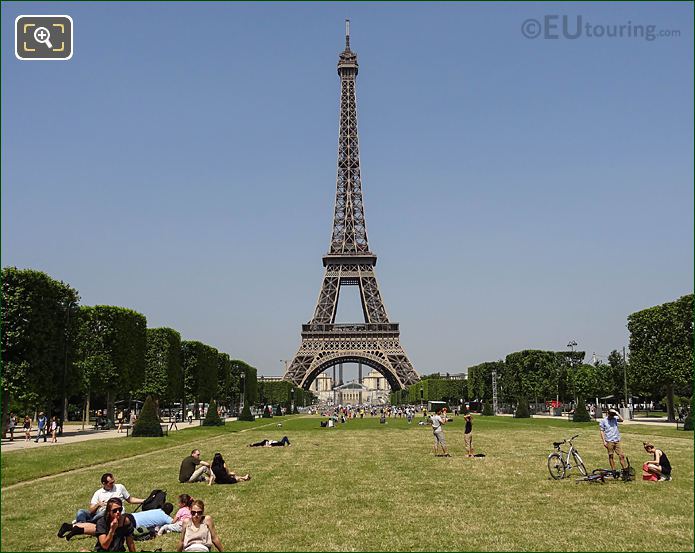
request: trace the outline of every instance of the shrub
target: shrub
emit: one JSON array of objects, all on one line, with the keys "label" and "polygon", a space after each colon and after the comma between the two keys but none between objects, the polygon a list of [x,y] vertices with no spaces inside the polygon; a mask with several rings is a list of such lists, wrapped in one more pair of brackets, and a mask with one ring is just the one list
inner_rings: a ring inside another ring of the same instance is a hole
[{"label": "shrub", "polygon": [[256,419],[255,418],[251,412],[250,408],[248,404],[249,403],[245,403],[241,413],[239,417],[238,416],[238,420],[243,421],[253,421]]},{"label": "shrub", "polygon": [[484,416],[494,416],[494,414],[491,403],[489,402],[485,402],[483,407],[482,414]]},{"label": "shrub", "polygon": [[217,406],[214,400],[209,403],[207,412],[202,424],[204,426],[224,426],[225,422],[222,420],[217,411]]},{"label": "shrub", "polygon": [[684,424],[683,429],[686,430],[692,431],[693,430],[693,426],[692,413],[688,413],[688,414],[684,420]]},{"label": "shrub", "polygon": [[275,414],[277,416],[282,416],[282,409],[280,404],[278,404],[276,409]]},{"label": "shrub", "polygon": [[160,420],[157,411],[156,403],[152,397],[148,395],[139,416],[136,421],[131,434],[134,437],[161,437],[163,434],[160,424]]},{"label": "shrub", "polygon": [[514,416],[517,418],[530,418],[530,415],[528,407],[528,400],[524,397],[519,397],[518,400],[517,407]]},{"label": "shrub", "polygon": [[573,422],[591,422],[590,414],[587,412],[585,402],[583,398],[578,398],[577,407],[576,405],[575,411],[573,415]]}]

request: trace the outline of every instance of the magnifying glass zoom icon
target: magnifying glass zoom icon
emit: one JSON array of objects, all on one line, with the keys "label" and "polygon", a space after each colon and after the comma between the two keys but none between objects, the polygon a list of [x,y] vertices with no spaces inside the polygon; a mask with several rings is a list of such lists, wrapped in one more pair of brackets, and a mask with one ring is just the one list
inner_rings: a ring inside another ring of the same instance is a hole
[{"label": "magnifying glass zoom icon", "polygon": [[48,29],[44,27],[39,27],[33,32],[34,39],[38,42],[46,45],[49,49],[52,49],[52,44],[50,41],[50,33]]}]

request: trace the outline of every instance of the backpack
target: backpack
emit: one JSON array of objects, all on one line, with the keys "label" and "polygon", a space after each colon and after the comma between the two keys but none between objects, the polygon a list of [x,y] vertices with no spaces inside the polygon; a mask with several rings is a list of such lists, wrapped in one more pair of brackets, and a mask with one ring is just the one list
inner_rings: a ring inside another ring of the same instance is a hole
[{"label": "backpack", "polygon": [[132,536],[135,541],[146,541],[152,539],[156,537],[156,533],[153,527],[152,529],[142,526],[137,526],[134,530]]},{"label": "backpack", "polygon": [[156,509],[162,509],[166,501],[166,490],[154,489],[144,501],[141,506],[141,510],[144,511]]}]

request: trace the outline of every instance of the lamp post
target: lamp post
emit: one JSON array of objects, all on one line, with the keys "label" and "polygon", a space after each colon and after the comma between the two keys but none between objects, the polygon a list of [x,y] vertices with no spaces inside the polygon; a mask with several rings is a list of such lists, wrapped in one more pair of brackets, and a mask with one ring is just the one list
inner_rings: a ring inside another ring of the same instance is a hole
[{"label": "lamp post", "polygon": [[290,414],[292,414],[294,413],[295,403],[295,388],[296,387],[292,386],[291,391],[291,410]]},{"label": "lamp post", "polygon": [[[572,353],[574,353],[574,347],[576,347],[578,343],[574,340],[570,340],[567,345],[570,349]],[[570,368],[573,369],[574,367],[574,356],[572,355],[570,358]]]},{"label": "lamp post", "polygon": [[421,383],[420,390],[421,409],[422,412],[424,401],[424,387]]},{"label": "lamp post", "polygon": [[243,411],[245,396],[245,373],[242,371],[240,374],[240,387],[239,410],[239,417],[241,414],[242,409]]},{"label": "lamp post", "polygon": [[[76,305],[76,301],[70,300],[66,307],[66,323],[64,331],[64,361],[63,384],[63,405],[62,420],[65,421],[68,419],[68,406],[67,383],[68,357],[68,337],[70,330],[70,315],[72,307]],[[62,434],[62,424],[61,426],[61,436]]]}]

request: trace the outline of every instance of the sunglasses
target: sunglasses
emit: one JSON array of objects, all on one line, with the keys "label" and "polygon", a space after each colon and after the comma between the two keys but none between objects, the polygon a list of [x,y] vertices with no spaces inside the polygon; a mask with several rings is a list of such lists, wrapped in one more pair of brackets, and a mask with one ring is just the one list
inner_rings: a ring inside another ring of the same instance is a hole
[{"label": "sunglasses", "polygon": [[116,513],[120,513],[121,512],[121,508],[112,508],[110,512],[114,514]]},{"label": "sunglasses", "polygon": [[191,515],[194,516],[198,516],[198,515],[202,516],[204,512],[205,511],[199,510],[201,511],[195,510],[191,510]]}]

